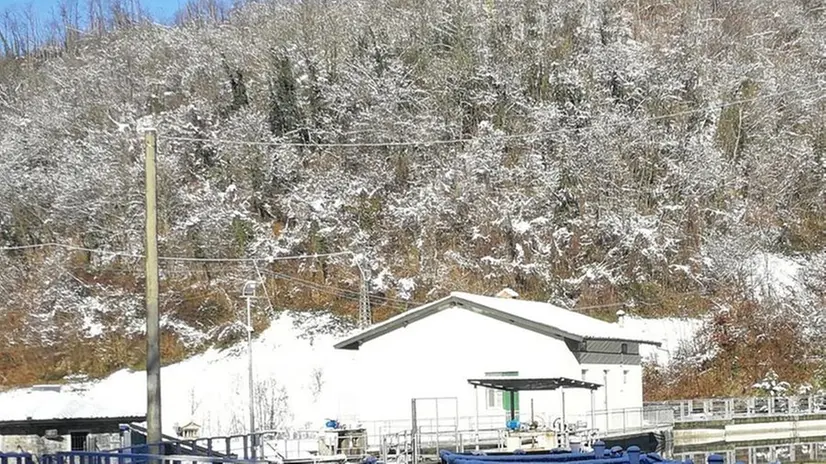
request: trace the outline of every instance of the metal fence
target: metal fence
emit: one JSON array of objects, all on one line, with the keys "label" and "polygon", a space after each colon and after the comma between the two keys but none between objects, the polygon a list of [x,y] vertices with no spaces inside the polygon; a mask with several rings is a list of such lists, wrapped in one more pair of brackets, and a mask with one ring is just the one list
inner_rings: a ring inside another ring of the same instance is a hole
[{"label": "metal fence", "polygon": [[116,452],[59,452],[59,453],[43,455],[39,460],[39,464],[145,464],[149,463],[166,464],[263,464],[266,461],[239,460],[212,456],[174,455],[159,455]]},{"label": "metal fence", "polygon": [[4,453],[0,452],[0,464],[33,464],[34,460],[32,454],[28,453]]},{"label": "metal fence", "polygon": [[792,443],[788,444],[768,444],[760,446],[746,446],[730,448],[722,447],[714,451],[677,452],[671,457],[682,461],[691,460],[695,462],[705,462],[710,455],[717,454],[723,456],[725,464],[747,463],[752,464],[781,462],[786,463],[793,462],[812,463],[823,462],[826,457],[826,443]]},{"label": "metal fence", "polygon": [[[654,403],[647,403],[644,407],[597,411],[567,415],[563,425],[561,417],[537,414],[535,420],[563,436],[572,435],[591,438],[597,437],[604,438],[623,434],[667,428],[678,422],[703,421],[750,417],[826,414],[826,394],[813,396],[700,399]],[[474,416],[460,416],[445,414],[439,417],[417,417],[415,434],[410,419],[354,422],[357,427],[364,429],[367,437],[366,451],[385,457],[393,456],[397,459],[426,450],[449,449],[461,452],[479,447],[501,449],[505,446],[507,414],[502,413]],[[216,458],[228,460],[237,459],[247,460],[276,458],[287,459],[307,457],[318,453],[320,434],[318,430],[277,430],[259,432],[253,435],[240,435],[212,437],[166,443],[166,452],[175,455],[190,454],[208,456],[211,463]],[[149,451],[145,445],[118,450],[119,454],[146,455]],[[7,454],[9,460],[0,464],[30,464],[24,456],[12,458]]]},{"label": "metal fence", "polygon": [[[581,433],[585,431],[602,437],[669,427],[674,424],[674,417],[673,410],[667,406],[651,405],[651,406],[610,410],[598,410],[593,413],[575,414],[566,417],[565,431],[569,433]],[[553,429],[561,430],[558,426]]]},{"label": "metal fence", "polygon": [[268,430],[249,434],[205,437],[194,439],[168,440],[159,445],[139,444],[117,449],[107,450],[103,453],[113,453],[135,455],[151,455],[151,446],[160,446],[166,454],[215,457],[219,458],[249,460],[272,458],[291,458],[304,457],[318,450],[319,430]]},{"label": "metal fence", "polygon": [[689,422],[732,419],[736,418],[767,417],[777,416],[826,414],[826,395],[811,395],[809,396],[725,398],[717,399],[698,399],[653,403],[646,406],[672,409],[675,422]]}]

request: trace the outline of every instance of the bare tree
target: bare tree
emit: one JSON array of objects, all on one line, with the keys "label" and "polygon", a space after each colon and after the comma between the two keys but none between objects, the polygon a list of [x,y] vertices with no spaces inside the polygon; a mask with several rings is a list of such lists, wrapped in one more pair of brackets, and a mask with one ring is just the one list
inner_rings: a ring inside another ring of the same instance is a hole
[{"label": "bare tree", "polygon": [[290,413],[288,401],[289,398],[286,389],[282,386],[274,379],[271,378],[266,380],[259,380],[255,385],[255,393],[256,403],[254,407],[257,427],[261,430],[276,430],[281,428],[287,423],[290,418]]}]

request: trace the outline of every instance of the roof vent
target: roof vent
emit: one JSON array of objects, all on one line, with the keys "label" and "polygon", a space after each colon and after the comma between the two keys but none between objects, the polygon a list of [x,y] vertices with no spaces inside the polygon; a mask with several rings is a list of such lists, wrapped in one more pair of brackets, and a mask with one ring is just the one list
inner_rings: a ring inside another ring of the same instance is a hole
[{"label": "roof vent", "polygon": [[616,313],[618,320],[618,322],[617,322],[620,327],[624,327],[625,321],[625,316],[626,314],[624,310],[620,309]]},{"label": "roof vent", "polygon": [[515,291],[510,288],[505,288],[495,295],[498,298],[516,299],[519,298],[519,294]]}]

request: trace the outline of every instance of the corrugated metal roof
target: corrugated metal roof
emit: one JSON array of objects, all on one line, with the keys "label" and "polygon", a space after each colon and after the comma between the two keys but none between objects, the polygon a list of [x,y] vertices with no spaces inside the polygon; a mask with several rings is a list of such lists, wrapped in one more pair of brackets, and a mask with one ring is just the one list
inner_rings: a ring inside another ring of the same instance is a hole
[{"label": "corrugated metal roof", "polygon": [[493,389],[511,392],[528,391],[549,391],[561,388],[571,388],[595,390],[602,386],[595,383],[561,377],[551,378],[530,378],[508,377],[493,378],[468,379],[468,383],[475,386],[480,386]]}]

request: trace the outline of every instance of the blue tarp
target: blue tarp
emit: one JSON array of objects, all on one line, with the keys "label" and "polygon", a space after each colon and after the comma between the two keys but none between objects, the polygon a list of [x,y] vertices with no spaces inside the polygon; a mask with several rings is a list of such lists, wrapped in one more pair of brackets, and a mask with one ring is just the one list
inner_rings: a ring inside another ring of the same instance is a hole
[{"label": "blue tarp", "polygon": [[[527,462],[531,463],[544,462],[560,462],[581,461],[586,460],[591,461],[595,461],[599,460],[593,452],[587,453],[575,453],[564,451],[558,451],[541,454],[511,454],[483,455],[461,454],[442,451],[441,456],[444,464],[465,464],[465,461],[502,462]],[[606,450],[602,458],[609,458],[613,456],[610,451]]]},{"label": "blue tarp", "polygon": [[511,464],[519,463],[540,464],[547,463],[551,464],[560,463],[605,464],[683,464],[679,461],[669,461],[664,459],[656,453],[642,454],[637,447],[630,447],[627,453],[619,447],[609,450],[599,446],[598,451],[599,456],[594,452],[575,452],[559,450],[537,454],[526,454],[520,451],[513,454],[497,454],[493,455],[462,453],[456,453],[444,450],[440,451],[441,464],[491,464],[506,463]]}]

